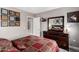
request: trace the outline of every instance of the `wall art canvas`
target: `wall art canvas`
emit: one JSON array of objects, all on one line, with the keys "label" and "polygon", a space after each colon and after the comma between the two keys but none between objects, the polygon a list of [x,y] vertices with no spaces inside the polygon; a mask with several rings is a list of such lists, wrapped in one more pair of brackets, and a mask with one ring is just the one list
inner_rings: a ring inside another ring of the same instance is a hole
[{"label": "wall art canvas", "polygon": [[67,22],[75,23],[79,22],[79,11],[74,11],[76,12],[71,12],[67,13]]}]

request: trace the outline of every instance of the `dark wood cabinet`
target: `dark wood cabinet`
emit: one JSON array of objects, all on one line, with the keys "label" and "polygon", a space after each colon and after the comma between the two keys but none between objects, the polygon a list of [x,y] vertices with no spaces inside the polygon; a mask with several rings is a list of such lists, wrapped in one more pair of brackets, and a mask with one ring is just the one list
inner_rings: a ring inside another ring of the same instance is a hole
[{"label": "dark wood cabinet", "polygon": [[56,41],[59,47],[65,49],[65,50],[69,50],[69,37],[67,33],[64,33],[60,31],[55,31],[51,30],[49,31],[45,31],[43,32],[43,36],[46,38],[52,39]]}]

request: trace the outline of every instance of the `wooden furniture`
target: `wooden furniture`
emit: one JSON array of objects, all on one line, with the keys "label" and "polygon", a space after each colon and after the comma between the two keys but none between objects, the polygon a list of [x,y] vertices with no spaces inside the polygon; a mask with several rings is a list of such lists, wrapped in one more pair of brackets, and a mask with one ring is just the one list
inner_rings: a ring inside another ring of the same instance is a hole
[{"label": "wooden furniture", "polygon": [[47,38],[54,40],[57,42],[59,47],[64,49],[69,50],[69,39],[68,41],[69,37],[68,39],[68,34],[64,33],[60,30],[50,30],[48,31],[44,31],[43,34],[44,37]]}]

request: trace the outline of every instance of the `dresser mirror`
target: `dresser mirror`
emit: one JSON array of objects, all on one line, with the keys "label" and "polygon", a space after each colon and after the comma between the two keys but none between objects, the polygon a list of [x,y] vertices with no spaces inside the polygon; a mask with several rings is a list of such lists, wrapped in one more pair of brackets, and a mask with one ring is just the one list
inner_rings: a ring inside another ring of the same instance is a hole
[{"label": "dresser mirror", "polygon": [[48,20],[48,30],[52,30],[50,29],[57,30],[64,30],[64,16],[59,16],[57,17],[49,17]]}]

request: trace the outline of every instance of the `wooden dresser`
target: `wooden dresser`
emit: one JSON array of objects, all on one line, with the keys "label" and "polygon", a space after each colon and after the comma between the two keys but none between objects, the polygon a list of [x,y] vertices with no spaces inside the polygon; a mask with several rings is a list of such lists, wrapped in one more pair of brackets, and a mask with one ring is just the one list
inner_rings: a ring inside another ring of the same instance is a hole
[{"label": "wooden dresser", "polygon": [[69,50],[69,35],[66,33],[60,32],[62,31],[56,31],[50,30],[48,31],[44,31],[43,34],[44,37],[47,38],[55,40],[60,48],[62,48],[66,50]]}]

